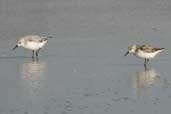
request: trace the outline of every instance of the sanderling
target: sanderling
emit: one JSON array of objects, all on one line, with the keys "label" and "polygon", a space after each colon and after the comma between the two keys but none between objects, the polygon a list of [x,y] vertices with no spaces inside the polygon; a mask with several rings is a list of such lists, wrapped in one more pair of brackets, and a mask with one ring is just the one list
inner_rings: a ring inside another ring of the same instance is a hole
[{"label": "sanderling", "polygon": [[32,35],[29,35],[25,36],[19,39],[16,45],[13,49],[14,50],[18,47],[22,47],[32,51],[32,58],[34,58],[34,54],[36,51],[36,57],[38,57],[38,54],[41,48],[42,49],[44,47],[48,40],[48,38],[52,38],[52,36],[42,37],[44,36]]},{"label": "sanderling", "polygon": [[164,48],[156,48],[149,45],[132,45],[128,47],[128,50],[125,54],[126,57],[129,53],[135,54],[134,55],[139,58],[145,59],[144,66],[146,66],[149,60],[150,59],[154,58],[156,55],[164,50]]}]

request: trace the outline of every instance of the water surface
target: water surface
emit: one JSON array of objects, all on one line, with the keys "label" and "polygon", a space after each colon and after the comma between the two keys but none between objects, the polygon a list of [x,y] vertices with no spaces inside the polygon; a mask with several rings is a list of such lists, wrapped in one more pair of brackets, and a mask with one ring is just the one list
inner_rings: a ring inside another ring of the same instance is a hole
[{"label": "water surface", "polygon": [[[171,57],[170,50],[170,37],[171,33],[170,18],[171,15],[170,10],[171,1],[167,0],[162,1],[158,0],[105,0],[76,0],[69,1],[41,0],[1,0],[0,3],[0,94],[0,114],[111,114],[115,113],[122,114],[126,113],[129,114],[153,114],[170,113],[171,97],[171,80],[170,61]],[[29,34],[49,34],[53,35],[53,39],[50,39],[46,47],[40,51],[40,55],[39,60],[32,60],[30,52],[21,48],[14,51],[12,49],[19,37]],[[132,56],[124,57],[128,45],[134,43],[149,43],[153,45],[166,48],[166,50],[154,59],[150,61],[147,70],[143,66],[143,61]]]}]

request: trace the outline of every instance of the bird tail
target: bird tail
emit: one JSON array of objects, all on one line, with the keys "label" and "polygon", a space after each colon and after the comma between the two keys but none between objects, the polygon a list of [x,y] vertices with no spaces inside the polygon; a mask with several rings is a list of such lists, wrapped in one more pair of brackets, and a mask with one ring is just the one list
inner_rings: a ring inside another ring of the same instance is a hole
[{"label": "bird tail", "polygon": [[54,37],[51,36],[47,36],[42,38],[44,40],[42,41],[47,41],[49,39]]},{"label": "bird tail", "polygon": [[164,50],[166,48],[160,48],[160,50]]},{"label": "bird tail", "polygon": [[46,37],[48,38],[52,38],[54,37],[50,35],[48,36]]},{"label": "bird tail", "polygon": [[162,51],[166,48],[160,48],[158,50]]},{"label": "bird tail", "polygon": [[161,51],[165,49],[166,48],[156,48],[156,51],[160,51],[159,50]]},{"label": "bird tail", "polygon": [[158,48],[158,50],[156,51],[160,52],[164,51],[165,48]]}]

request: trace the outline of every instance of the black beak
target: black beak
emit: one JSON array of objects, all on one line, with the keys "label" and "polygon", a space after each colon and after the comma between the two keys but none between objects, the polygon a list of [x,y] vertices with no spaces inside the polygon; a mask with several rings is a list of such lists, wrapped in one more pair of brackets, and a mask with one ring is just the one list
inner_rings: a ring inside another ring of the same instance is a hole
[{"label": "black beak", "polygon": [[123,55],[126,56],[129,54],[129,51],[128,51]]},{"label": "black beak", "polygon": [[12,49],[14,50],[19,46],[17,45]]}]

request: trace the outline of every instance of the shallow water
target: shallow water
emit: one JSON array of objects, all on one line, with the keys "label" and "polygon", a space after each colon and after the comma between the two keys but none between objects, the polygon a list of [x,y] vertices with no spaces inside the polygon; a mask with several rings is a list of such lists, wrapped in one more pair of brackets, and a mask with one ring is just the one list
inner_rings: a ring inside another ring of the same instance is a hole
[{"label": "shallow water", "polygon": [[[170,9],[171,2],[167,0],[162,1],[158,0],[108,0],[104,1],[94,0],[90,0],[54,1],[22,0],[0,0],[0,7],[0,59],[0,114],[111,114],[115,113],[122,114],[126,113],[129,114],[153,114],[165,114],[170,113],[171,97],[171,79],[170,62],[171,56],[170,51],[170,22],[169,17],[171,16]],[[44,49],[40,51],[40,56],[38,60],[32,60],[30,52],[21,48],[14,51],[12,49],[17,39],[22,36],[30,33],[35,34],[49,34],[53,35]],[[127,49],[127,46],[133,43],[149,43],[156,46],[164,47],[167,49],[154,59],[150,61],[147,70],[143,66],[143,60],[140,60],[131,55],[127,57],[123,56]]]}]

